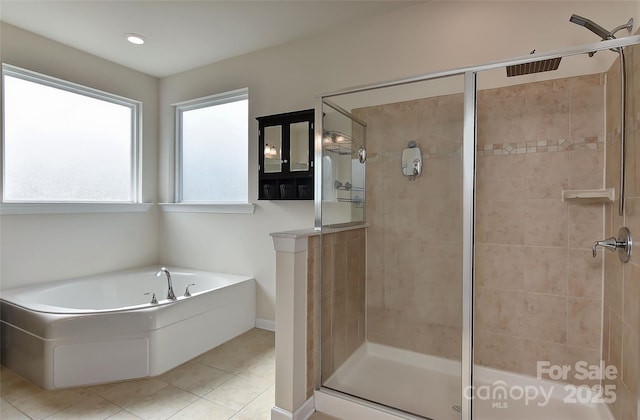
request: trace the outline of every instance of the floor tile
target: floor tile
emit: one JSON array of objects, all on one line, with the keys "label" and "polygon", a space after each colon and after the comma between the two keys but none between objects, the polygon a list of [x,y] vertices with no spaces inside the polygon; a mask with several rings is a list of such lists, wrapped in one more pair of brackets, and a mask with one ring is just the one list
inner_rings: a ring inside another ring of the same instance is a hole
[{"label": "floor tile", "polygon": [[0,366],[0,393],[1,395],[3,390],[6,386],[10,388],[21,382],[28,382],[10,370]]},{"label": "floor tile", "polygon": [[254,360],[263,357],[270,356],[274,351],[274,334],[263,330],[253,329],[223,344],[196,358],[196,362],[234,374],[238,374],[250,366]]},{"label": "floor tile", "polygon": [[190,405],[171,417],[169,418],[172,420],[226,420],[232,417],[236,414],[236,411],[214,403],[205,399],[199,399],[199,400]]},{"label": "floor tile", "polygon": [[256,360],[239,374],[246,377],[253,377],[263,381],[267,383],[275,383],[275,361],[271,357],[267,356],[268,357],[263,357]]},{"label": "floor tile", "polygon": [[123,409],[117,413],[109,417],[108,416],[108,420],[137,420],[141,419],[141,418]]},{"label": "floor tile", "polygon": [[71,406],[56,413],[51,416],[47,417],[47,420],[57,420],[76,419],[89,420],[93,419],[100,420],[107,418],[119,412],[121,408],[99,396],[87,393],[83,393],[81,397]]},{"label": "floor tile", "polygon": [[205,365],[233,374],[238,374],[250,366],[256,356],[255,354],[250,354],[256,351],[222,345],[198,357],[196,361]]},{"label": "floor tile", "polygon": [[96,386],[89,388],[92,392],[114,403],[119,406],[127,408],[142,399],[158,391],[163,388],[168,386],[167,383],[154,379],[144,379],[140,380],[136,380]]},{"label": "floor tile", "polygon": [[29,417],[24,414],[17,409],[5,400],[2,398],[0,401],[0,418],[4,420],[29,420]]},{"label": "floor tile", "polygon": [[198,397],[181,389],[169,385],[127,407],[127,410],[138,416],[148,420],[162,419],[166,419],[188,406],[197,400]]},{"label": "floor tile", "polygon": [[273,408],[275,399],[275,387],[274,384],[247,405],[233,417],[233,420],[271,420],[271,409]]},{"label": "floor tile", "polygon": [[78,399],[80,394],[73,390],[65,390],[51,391],[40,388],[25,381],[15,383],[11,388],[8,387],[3,389],[2,397],[13,406],[28,416],[35,419],[41,419],[49,416],[74,404]]},{"label": "floor tile", "polygon": [[240,376],[231,379],[204,396],[204,398],[208,400],[236,411],[241,409],[246,405],[265,391],[269,386],[259,382],[254,378],[249,378]]},{"label": "floor tile", "polygon": [[197,395],[203,396],[215,388],[233,377],[231,374],[193,361],[190,361],[166,373],[160,377],[158,379]]}]

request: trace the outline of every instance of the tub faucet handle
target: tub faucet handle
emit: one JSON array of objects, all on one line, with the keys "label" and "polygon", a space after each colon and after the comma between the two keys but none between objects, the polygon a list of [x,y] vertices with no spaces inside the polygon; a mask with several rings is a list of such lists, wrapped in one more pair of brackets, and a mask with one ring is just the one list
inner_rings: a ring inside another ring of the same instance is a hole
[{"label": "tub faucet handle", "polygon": [[150,303],[153,304],[157,304],[158,302],[156,297],[156,293],[154,292],[147,292],[143,294],[146,295],[152,294],[152,298]]},{"label": "tub faucet handle", "polygon": [[189,287],[197,285],[195,283],[191,283],[186,286],[186,291],[185,289],[184,297],[190,297],[191,295],[190,290],[189,292]]}]

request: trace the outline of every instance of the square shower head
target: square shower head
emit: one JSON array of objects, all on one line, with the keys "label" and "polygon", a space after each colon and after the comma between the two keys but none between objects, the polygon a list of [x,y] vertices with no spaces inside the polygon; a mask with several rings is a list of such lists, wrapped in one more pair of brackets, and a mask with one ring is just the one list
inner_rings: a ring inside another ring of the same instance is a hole
[{"label": "square shower head", "polygon": [[558,57],[558,58],[543,60],[521,64],[508,66],[506,68],[507,73],[507,77],[517,76],[535,73],[558,70],[559,65],[562,57]]}]

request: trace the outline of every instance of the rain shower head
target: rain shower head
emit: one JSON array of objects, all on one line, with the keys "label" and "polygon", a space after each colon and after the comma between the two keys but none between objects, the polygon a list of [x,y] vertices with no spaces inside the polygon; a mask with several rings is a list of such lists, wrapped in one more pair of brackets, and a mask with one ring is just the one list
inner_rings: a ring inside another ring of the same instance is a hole
[{"label": "rain shower head", "polygon": [[591,20],[575,14],[570,17],[570,22],[574,23],[580,26],[582,26],[588,29],[597,35],[603,40],[605,40],[613,38],[613,34],[601,26],[597,24]]},{"label": "rain shower head", "polygon": [[561,56],[557,58],[542,60],[520,64],[507,66],[506,69],[507,73],[507,77],[519,76],[524,75],[549,71],[553,71],[558,69],[561,60]]}]

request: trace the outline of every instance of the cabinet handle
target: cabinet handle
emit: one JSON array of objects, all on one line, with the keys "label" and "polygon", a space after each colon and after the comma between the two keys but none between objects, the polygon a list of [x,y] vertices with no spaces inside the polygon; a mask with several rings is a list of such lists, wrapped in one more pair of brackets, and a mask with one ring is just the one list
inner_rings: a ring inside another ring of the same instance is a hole
[{"label": "cabinet handle", "polygon": [[288,160],[285,159],[282,161],[284,164],[288,163]]}]

